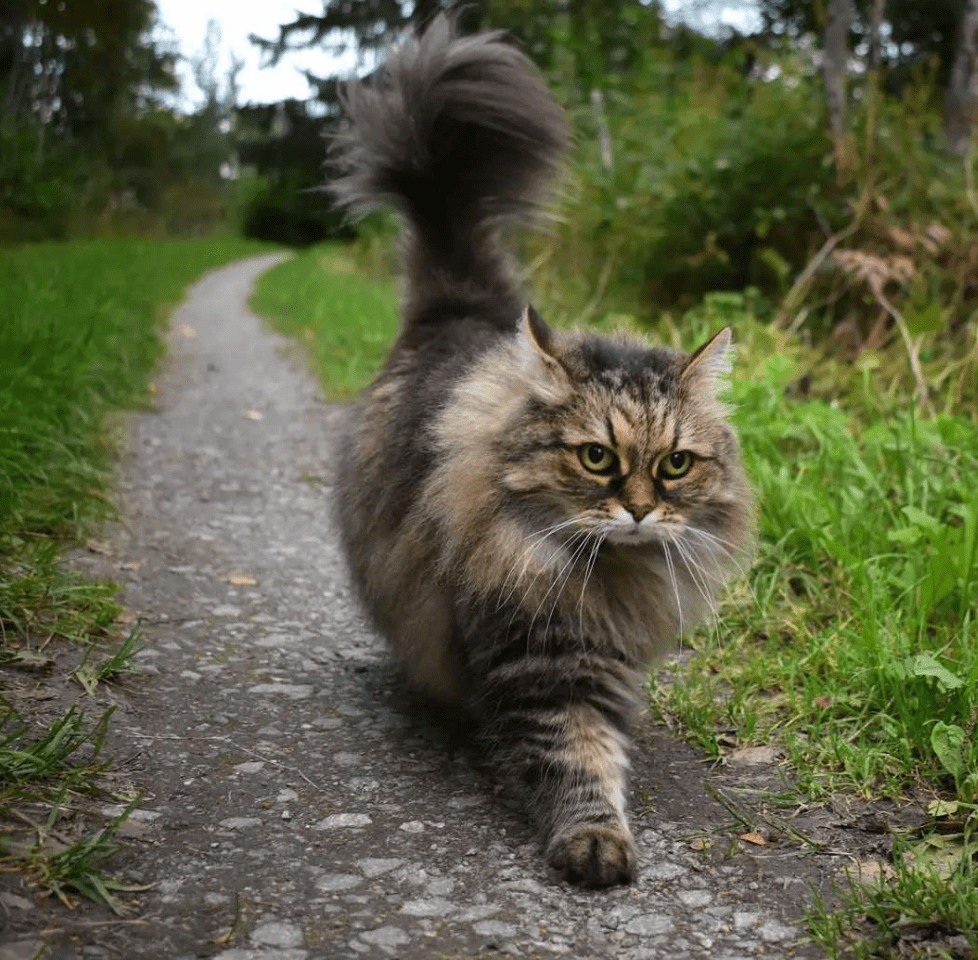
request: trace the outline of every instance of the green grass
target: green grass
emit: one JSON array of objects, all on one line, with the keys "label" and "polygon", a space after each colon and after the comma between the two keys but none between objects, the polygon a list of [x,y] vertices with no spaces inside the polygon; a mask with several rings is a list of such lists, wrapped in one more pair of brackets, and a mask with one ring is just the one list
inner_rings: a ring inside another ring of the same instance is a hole
[{"label": "green grass", "polygon": [[[978,822],[978,531],[978,430],[970,417],[946,414],[927,421],[905,403],[894,414],[894,398],[876,396],[870,376],[840,365],[827,379],[836,395],[812,399],[802,395],[809,357],[797,341],[755,321],[744,296],[718,293],[677,324],[664,317],[659,338],[689,348],[723,325],[732,324],[742,347],[730,399],[738,406],[734,417],[760,501],[761,537],[758,559],[746,582],[734,587],[717,627],[687,638],[694,654],[678,681],[654,688],[653,704],[709,754],[720,756],[720,732],[742,744],[777,744],[787,749],[796,791],[812,801],[845,791],[869,798],[915,795],[957,844],[958,862],[952,872],[935,870],[926,859],[897,858],[895,875],[874,887],[853,884],[836,913],[816,905],[810,918],[811,934],[833,957],[935,956],[924,937],[918,949],[902,933],[922,927],[973,938],[978,926],[978,898],[974,897],[973,835]],[[270,303],[293,318],[279,327],[309,344],[331,396],[344,397],[366,384],[379,365],[396,329],[388,288],[365,294],[366,282],[329,271],[338,261],[334,251],[313,251],[267,275],[253,306],[265,313]],[[627,325],[628,316],[605,321]]]},{"label": "green grass", "polygon": [[[67,903],[69,889],[121,909],[113,894],[120,886],[102,873],[102,863],[114,847],[112,838],[123,818],[105,827],[76,836],[85,798],[98,797],[132,802],[133,798],[101,782],[107,761],[100,759],[111,709],[95,703],[98,684],[114,681],[130,670],[139,631],[120,636],[113,584],[88,582],[61,562],[65,546],[81,541],[113,512],[111,484],[116,444],[111,422],[118,411],[152,403],[151,377],[162,355],[165,318],[189,283],[211,268],[266,248],[251,242],[224,239],[162,242],[110,240],[26,245],[0,251],[0,670],[6,696],[0,696],[0,871],[23,873],[38,891],[55,894]],[[63,700],[76,689],[84,704],[45,718],[39,700],[15,697],[26,681]],[[117,649],[103,654],[106,641]],[[67,815],[71,830],[60,824]]]},{"label": "green grass", "polygon": [[348,399],[365,386],[382,363],[398,329],[397,296],[392,286],[365,280],[358,276],[348,251],[339,246],[321,246],[309,250],[269,271],[260,278],[251,301],[253,311],[272,321],[278,330],[303,342],[307,348],[314,370],[322,378],[329,400]]}]

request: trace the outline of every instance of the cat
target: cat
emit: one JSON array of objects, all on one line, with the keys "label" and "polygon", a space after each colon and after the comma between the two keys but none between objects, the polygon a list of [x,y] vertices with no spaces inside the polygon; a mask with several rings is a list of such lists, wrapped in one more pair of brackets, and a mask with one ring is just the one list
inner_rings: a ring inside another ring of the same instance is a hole
[{"label": "cat", "polygon": [[540,211],[571,144],[567,120],[532,62],[498,32],[463,36],[444,15],[395,50],[373,80],[349,83],[341,96],[348,119],[330,147],[336,178],[330,186],[339,203],[357,212],[392,203],[403,214],[405,283],[402,327],[381,372],[352,408],[339,445],[335,505],[344,549],[359,598],[417,686],[471,714],[492,765],[525,787],[548,863],[572,883],[598,888],[634,880],[637,850],[627,822],[625,795],[629,738],[650,663],[676,636],[716,609],[716,589],[748,561],[755,528],[754,501],[720,394],[731,363],[731,332],[722,330],[690,356],[629,337],[554,330],[525,302],[500,238],[505,224]]}]

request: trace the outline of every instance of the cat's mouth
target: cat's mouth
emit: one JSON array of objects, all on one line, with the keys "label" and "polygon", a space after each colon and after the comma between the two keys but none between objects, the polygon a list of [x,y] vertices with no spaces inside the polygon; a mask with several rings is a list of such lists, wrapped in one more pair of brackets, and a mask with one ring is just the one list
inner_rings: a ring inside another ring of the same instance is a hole
[{"label": "cat's mouth", "polygon": [[607,540],[614,543],[630,545],[638,545],[661,541],[663,539],[662,532],[654,527],[636,523],[630,526],[614,526],[607,536]]}]

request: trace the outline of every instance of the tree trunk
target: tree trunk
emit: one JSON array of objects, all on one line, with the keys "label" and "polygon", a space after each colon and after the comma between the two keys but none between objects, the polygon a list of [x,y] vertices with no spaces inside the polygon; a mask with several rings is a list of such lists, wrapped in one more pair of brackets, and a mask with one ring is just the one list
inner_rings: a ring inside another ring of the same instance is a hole
[{"label": "tree trunk", "polygon": [[961,156],[967,154],[978,107],[978,0],[966,0],[962,14],[958,35],[957,45],[946,98],[945,129],[949,145],[953,152]]},{"label": "tree trunk", "polygon": [[873,0],[870,28],[868,67],[870,71],[875,71],[879,68],[881,59],[881,27],[885,17],[885,0]]},{"label": "tree trunk", "polygon": [[[823,75],[827,101],[831,134],[838,172],[844,175],[848,168],[848,152],[846,148],[846,85],[849,50],[848,39],[854,14],[853,0],[829,0],[827,20],[824,33],[823,56]],[[973,3],[978,4],[978,0],[968,0]]]}]

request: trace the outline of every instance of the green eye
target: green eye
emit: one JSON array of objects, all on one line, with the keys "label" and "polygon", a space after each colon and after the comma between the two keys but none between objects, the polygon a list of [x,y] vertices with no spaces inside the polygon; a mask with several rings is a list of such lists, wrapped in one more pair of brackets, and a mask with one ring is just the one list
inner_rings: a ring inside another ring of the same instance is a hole
[{"label": "green eye", "polygon": [[580,446],[577,451],[581,463],[585,469],[593,473],[606,474],[611,472],[617,464],[618,458],[611,450],[600,444],[593,443]]},{"label": "green eye", "polygon": [[688,473],[693,464],[693,455],[687,451],[675,451],[660,461],[658,473],[662,479],[671,480],[680,479]]}]

